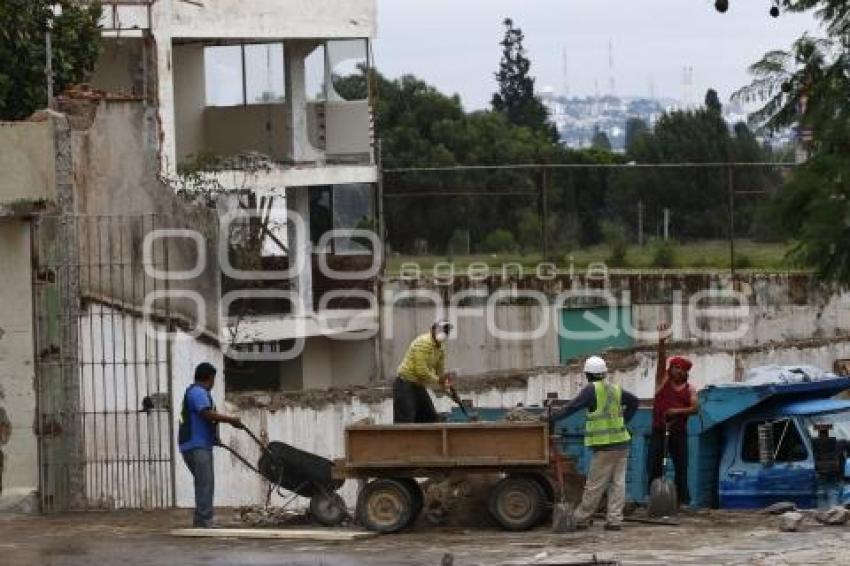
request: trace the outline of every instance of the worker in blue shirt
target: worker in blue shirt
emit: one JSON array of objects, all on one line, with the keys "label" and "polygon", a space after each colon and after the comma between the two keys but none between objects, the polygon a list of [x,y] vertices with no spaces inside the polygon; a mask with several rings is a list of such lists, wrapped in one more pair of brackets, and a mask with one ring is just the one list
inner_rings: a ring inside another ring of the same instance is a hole
[{"label": "worker in blue shirt", "polygon": [[240,417],[230,416],[217,412],[210,393],[215,383],[216,368],[208,363],[201,363],[195,368],[194,383],[187,388],[182,402],[179,431],[179,450],[194,479],[195,506],[193,526],[197,528],[213,528],[214,470],[212,448],[219,443],[217,423],[225,422],[236,428],[243,428]]},{"label": "worker in blue shirt", "polygon": [[584,372],[589,384],[583,388],[577,397],[560,410],[551,414],[549,418],[551,422],[567,417],[583,409],[587,411],[585,426],[585,446],[592,451],[591,465],[588,471],[581,503],[576,509],[574,516],[577,528],[586,528],[602,497],[607,492],[608,505],[605,526],[606,530],[620,530],[623,519],[623,509],[625,502],[625,480],[631,436],[626,426],[638,409],[638,398],[620,387],[606,382],[607,366],[603,358],[592,356],[585,361]]}]

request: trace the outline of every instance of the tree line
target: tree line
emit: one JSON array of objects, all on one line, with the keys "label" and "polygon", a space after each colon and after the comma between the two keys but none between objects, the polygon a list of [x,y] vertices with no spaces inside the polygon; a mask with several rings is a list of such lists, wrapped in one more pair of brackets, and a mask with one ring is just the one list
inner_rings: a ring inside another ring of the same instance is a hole
[{"label": "tree line", "polygon": [[[507,18],[498,71],[494,74],[499,85],[488,110],[465,111],[459,95],[448,95],[410,74],[392,80],[373,70],[335,80],[338,89],[362,96],[370,79],[383,167],[387,234],[391,249],[402,252],[451,253],[459,248],[474,252],[540,251],[543,235],[544,199],[541,193],[545,192],[546,239],[554,249],[593,245],[606,240],[606,227],[614,223],[633,241],[639,229],[638,202],[643,209],[644,233],[651,235],[659,232],[664,208],[673,220],[672,232],[679,239],[726,238],[729,218],[729,173],[727,168],[611,168],[606,165],[649,164],[767,162],[778,158],[761,145],[745,123],[730,127],[723,119],[720,102],[715,91],[708,91],[704,108],[665,113],[652,129],[640,119],[628,120],[626,154],[613,154],[603,134],[590,149],[576,150],[562,146],[544,106],[536,96],[521,31]],[[759,202],[751,198],[736,205],[739,222],[738,237],[776,238],[765,214],[758,215]],[[779,184],[778,173],[768,168],[735,170],[736,184],[772,190]],[[450,167],[512,164],[535,165],[580,165],[584,167],[551,169],[546,173],[532,167],[519,168],[392,172],[398,168]]]}]

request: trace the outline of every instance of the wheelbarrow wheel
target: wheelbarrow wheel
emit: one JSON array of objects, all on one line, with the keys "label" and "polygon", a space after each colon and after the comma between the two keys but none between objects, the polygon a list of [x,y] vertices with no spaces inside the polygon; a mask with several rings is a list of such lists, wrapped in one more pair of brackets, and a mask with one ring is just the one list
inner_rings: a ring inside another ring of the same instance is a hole
[{"label": "wheelbarrow wheel", "polygon": [[499,481],[492,490],[489,503],[489,509],[493,517],[505,530],[514,531],[524,531],[532,528],[539,523],[546,511],[546,495],[540,483],[528,477],[508,477]]},{"label": "wheelbarrow wheel", "polygon": [[404,529],[410,522],[410,518],[413,512],[414,500],[409,486],[398,480],[381,478],[374,480],[367,484],[358,497],[357,510],[358,521],[365,527],[370,530],[382,533],[393,533]]},{"label": "wheelbarrow wheel", "polygon": [[325,490],[321,490],[310,499],[309,511],[312,518],[321,525],[330,527],[339,526],[345,519],[348,515],[344,500],[336,493]]}]

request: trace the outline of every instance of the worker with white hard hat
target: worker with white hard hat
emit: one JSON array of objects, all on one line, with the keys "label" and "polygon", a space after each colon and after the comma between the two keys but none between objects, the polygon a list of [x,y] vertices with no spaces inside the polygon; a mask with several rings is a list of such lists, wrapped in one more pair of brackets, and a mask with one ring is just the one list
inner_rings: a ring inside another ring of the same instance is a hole
[{"label": "worker with white hard hat", "polygon": [[578,528],[587,528],[591,517],[595,513],[603,495],[607,492],[607,509],[605,529],[610,530],[620,530],[623,519],[623,509],[625,502],[626,472],[631,436],[625,425],[636,413],[638,406],[638,398],[618,385],[607,383],[607,364],[601,357],[591,356],[584,362],[584,372],[589,384],[583,388],[579,395],[559,411],[553,413],[549,418],[553,421],[567,417],[580,410],[586,409],[585,444],[593,453],[581,503],[577,508],[574,517]]},{"label": "worker with white hard hat", "polygon": [[426,423],[437,422],[439,418],[427,389],[441,389],[447,392],[451,386],[452,374],[445,372],[445,343],[452,329],[452,325],[445,319],[438,317],[430,327],[430,331],[419,336],[411,342],[397,371],[397,376],[393,385],[393,397],[394,423]]}]

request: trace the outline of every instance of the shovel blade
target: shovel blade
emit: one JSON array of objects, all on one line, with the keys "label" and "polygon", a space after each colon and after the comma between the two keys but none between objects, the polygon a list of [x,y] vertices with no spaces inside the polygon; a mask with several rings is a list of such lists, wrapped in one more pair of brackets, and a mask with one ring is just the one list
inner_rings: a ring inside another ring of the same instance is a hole
[{"label": "shovel blade", "polygon": [[576,530],[573,505],[567,502],[554,503],[552,517],[552,533],[563,533],[572,532]]},{"label": "shovel blade", "polygon": [[647,510],[647,516],[656,518],[674,516],[678,510],[678,505],[677,494],[675,484],[672,480],[663,477],[654,479],[650,487],[649,500]]}]

